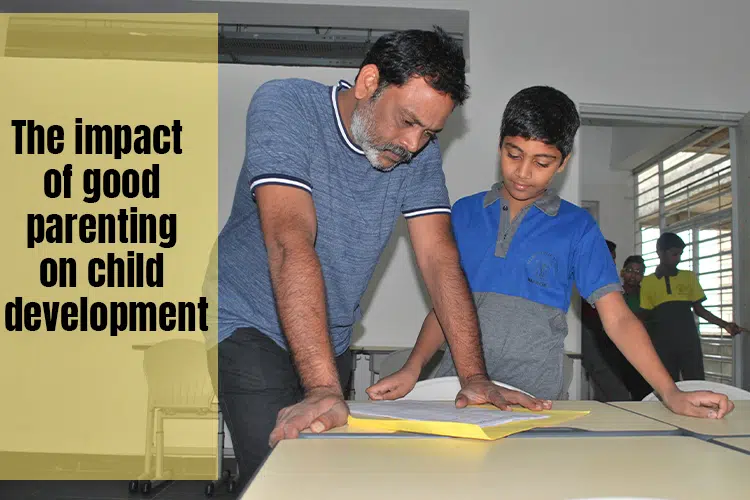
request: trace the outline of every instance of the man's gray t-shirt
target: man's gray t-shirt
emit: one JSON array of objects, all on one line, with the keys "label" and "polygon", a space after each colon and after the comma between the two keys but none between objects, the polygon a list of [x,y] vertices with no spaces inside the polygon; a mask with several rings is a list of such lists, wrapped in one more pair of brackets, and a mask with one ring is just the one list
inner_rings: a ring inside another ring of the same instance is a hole
[{"label": "man's gray t-shirt", "polygon": [[254,189],[267,184],[287,185],[310,192],[315,206],[317,221],[316,251],[321,265],[325,288],[329,330],[336,356],[349,347],[353,325],[361,318],[360,301],[397,220],[402,215],[408,218],[438,213],[450,214],[450,203],[442,167],[442,158],[437,141],[432,141],[407,164],[401,164],[389,172],[376,170],[347,134],[338,110],[337,92],[351,86],[343,81],[334,87],[300,78],[266,82],[254,93],[247,115],[246,153],[237,185],[231,214],[218,239],[218,341],[226,340],[237,328],[250,327],[258,329],[282,347],[287,348],[286,339],[276,309],[265,246],[254,196]]}]

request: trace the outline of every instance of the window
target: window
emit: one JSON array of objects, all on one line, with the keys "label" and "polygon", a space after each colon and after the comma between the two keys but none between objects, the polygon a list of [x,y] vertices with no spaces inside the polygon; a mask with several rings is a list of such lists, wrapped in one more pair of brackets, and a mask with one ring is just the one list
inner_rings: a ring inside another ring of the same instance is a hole
[{"label": "window", "polygon": [[[642,255],[646,263],[646,274],[652,274],[657,266],[656,241],[663,230],[679,234],[686,244],[680,268],[695,271],[708,299],[703,304],[707,310],[727,321],[733,321],[732,230],[731,163],[729,129],[723,127],[699,131],[686,145],[665,153],[652,162],[635,170],[635,231],[636,251]],[[727,332],[696,317],[702,339],[706,379],[731,384],[733,377],[732,339]]]}]

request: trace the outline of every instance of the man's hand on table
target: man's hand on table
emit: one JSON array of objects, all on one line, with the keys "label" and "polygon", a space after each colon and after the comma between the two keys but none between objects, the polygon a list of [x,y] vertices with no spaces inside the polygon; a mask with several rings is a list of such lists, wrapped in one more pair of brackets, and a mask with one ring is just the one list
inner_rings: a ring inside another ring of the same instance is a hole
[{"label": "man's hand on table", "polygon": [[283,409],[278,413],[276,425],[270,435],[269,444],[272,448],[280,441],[284,439],[296,439],[301,432],[309,428],[313,433],[319,433],[347,424],[349,409],[340,390],[336,388],[323,388],[311,389],[302,401],[292,406]]},{"label": "man's hand on table", "polygon": [[510,410],[510,406],[516,404],[528,409],[535,411],[547,410],[552,407],[552,402],[548,400],[543,400],[531,397],[521,392],[501,387],[484,377],[480,377],[469,380],[458,393],[455,402],[457,408],[462,408],[468,405],[491,404],[502,410]]}]

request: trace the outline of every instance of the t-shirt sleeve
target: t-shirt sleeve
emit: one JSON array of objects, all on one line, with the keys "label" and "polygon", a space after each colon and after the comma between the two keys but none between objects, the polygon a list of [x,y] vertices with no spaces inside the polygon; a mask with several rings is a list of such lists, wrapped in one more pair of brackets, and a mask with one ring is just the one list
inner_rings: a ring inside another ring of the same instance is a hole
[{"label": "t-shirt sleeve", "polygon": [[577,287],[582,297],[586,299],[592,305],[603,296],[614,291],[623,291],[615,264],[602,233],[593,218],[586,214],[587,220],[585,230],[573,250],[573,276]]},{"label": "t-shirt sleeve", "polygon": [[312,192],[312,184],[310,176],[308,119],[298,96],[287,80],[274,80],[263,84],[255,93],[248,109],[246,120],[246,148],[243,166],[247,173],[253,197],[258,186],[272,184],[290,186]]},{"label": "t-shirt sleeve", "polygon": [[691,282],[690,291],[690,295],[689,300],[694,303],[704,302],[706,299],[705,293],[701,286],[696,274],[694,272],[690,272]]},{"label": "t-shirt sleeve", "polygon": [[413,165],[403,165],[398,168],[412,168],[416,170],[408,182],[402,204],[401,210],[405,218],[409,219],[425,215],[440,214],[451,214],[450,200],[442,165],[442,157],[438,143],[435,139],[413,159],[417,163]]},{"label": "t-shirt sleeve", "polygon": [[640,308],[646,310],[652,310],[654,307],[654,300],[651,288],[651,280],[644,279],[641,284],[640,293]]}]

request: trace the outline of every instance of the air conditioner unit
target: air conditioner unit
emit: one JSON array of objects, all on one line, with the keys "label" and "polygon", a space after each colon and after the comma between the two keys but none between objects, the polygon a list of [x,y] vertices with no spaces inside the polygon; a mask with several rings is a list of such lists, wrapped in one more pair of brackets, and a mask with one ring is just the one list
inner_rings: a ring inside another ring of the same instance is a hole
[{"label": "air conditioner unit", "polygon": [[[246,13],[228,12],[219,16],[219,25],[184,22],[160,22],[158,15],[112,14],[19,15],[10,17],[6,34],[5,57],[75,58],[82,59],[126,59],[172,61],[215,62],[231,64],[302,66],[358,67],[373,43],[382,35],[404,27],[401,17],[388,27],[383,21],[389,17],[378,9],[379,19],[372,18],[371,28],[360,10],[356,16],[349,14],[336,21],[337,25],[301,24],[300,17],[305,13],[288,5],[286,18],[292,25],[275,24],[283,20],[278,11],[267,11],[256,6],[252,12],[258,13],[258,22],[250,22],[253,16]],[[446,31],[463,46],[465,35],[462,22],[450,22]],[[413,17],[417,9],[401,9]],[[451,20],[451,11],[441,19]],[[321,21],[320,13],[315,11],[318,16],[311,21]],[[375,8],[367,8],[372,17]]]}]

